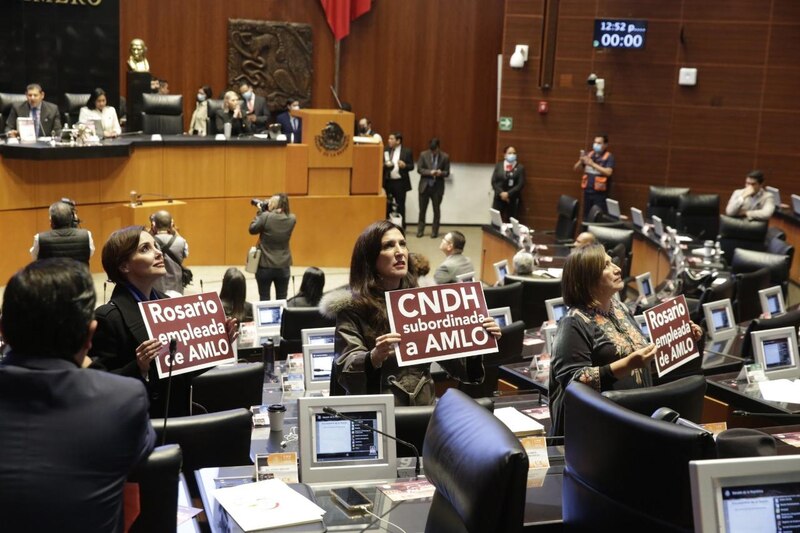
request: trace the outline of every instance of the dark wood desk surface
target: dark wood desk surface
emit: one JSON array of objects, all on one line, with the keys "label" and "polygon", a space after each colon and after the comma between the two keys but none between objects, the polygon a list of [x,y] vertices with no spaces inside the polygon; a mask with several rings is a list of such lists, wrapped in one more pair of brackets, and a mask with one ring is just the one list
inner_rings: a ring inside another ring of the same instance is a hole
[{"label": "dark wood desk surface", "polygon": [[708,386],[707,394],[728,404],[732,408],[757,413],[782,414],[796,414],[800,419],[800,404],[770,401],[763,399],[757,384],[748,385],[746,381],[737,381],[738,371],[730,373],[708,376],[707,380]]}]

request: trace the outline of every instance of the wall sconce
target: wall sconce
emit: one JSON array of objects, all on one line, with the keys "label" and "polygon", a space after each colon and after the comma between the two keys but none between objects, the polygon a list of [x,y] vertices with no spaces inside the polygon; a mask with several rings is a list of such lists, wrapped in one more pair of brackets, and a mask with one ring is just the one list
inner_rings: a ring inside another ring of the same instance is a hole
[{"label": "wall sconce", "polygon": [[520,45],[516,45],[514,53],[510,56],[509,65],[512,68],[520,69],[524,67],[524,65],[528,59],[528,55],[529,45]]}]

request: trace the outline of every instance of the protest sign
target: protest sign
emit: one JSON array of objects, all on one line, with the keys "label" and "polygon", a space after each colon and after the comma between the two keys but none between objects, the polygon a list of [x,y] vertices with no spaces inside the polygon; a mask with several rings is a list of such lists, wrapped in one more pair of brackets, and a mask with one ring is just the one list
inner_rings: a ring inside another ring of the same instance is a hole
[{"label": "protest sign", "polygon": [[225,363],[236,362],[236,356],[229,342],[225,327],[226,318],[218,295],[212,292],[202,294],[141,302],[139,304],[146,328],[150,338],[160,340],[162,349],[155,362],[160,379],[169,375],[169,342],[174,337],[177,342],[177,349],[173,364],[172,374],[177,375]]},{"label": "protest sign", "polygon": [[401,340],[395,348],[398,364],[402,366],[495,352],[497,348],[496,340],[481,324],[489,317],[481,282],[462,282],[451,284],[387,292],[387,308],[391,331],[401,334]]},{"label": "protest sign", "polygon": [[649,329],[651,339],[655,344],[657,349],[655,358],[658,375],[660,377],[696,358],[700,355],[693,336],[687,304],[684,295],[674,298],[645,311],[644,315]]}]

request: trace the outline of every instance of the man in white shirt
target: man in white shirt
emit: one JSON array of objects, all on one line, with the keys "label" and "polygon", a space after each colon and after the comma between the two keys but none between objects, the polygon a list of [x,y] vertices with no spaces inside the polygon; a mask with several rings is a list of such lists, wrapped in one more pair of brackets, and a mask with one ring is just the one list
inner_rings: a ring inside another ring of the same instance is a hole
[{"label": "man in white shirt", "polygon": [[746,176],[745,187],[734,191],[726,207],[726,215],[734,217],[743,217],[749,220],[768,220],[772,215],[775,209],[774,198],[770,192],[766,191],[763,185],[764,179],[763,171],[758,170],[753,170]]}]

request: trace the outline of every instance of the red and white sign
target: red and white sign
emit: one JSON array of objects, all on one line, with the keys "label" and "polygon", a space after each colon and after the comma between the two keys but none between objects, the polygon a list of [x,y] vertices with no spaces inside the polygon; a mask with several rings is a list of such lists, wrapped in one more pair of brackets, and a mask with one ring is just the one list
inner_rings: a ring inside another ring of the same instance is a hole
[{"label": "red and white sign", "polygon": [[688,308],[684,295],[679,296],[649,309],[644,312],[645,319],[647,323],[652,341],[656,344],[656,354],[655,358],[658,375],[660,377],[700,356],[692,331]]},{"label": "red and white sign", "polygon": [[236,355],[228,339],[225,327],[226,318],[218,294],[213,292],[202,294],[142,302],[139,305],[149,337],[160,341],[163,349],[155,361],[160,379],[169,375],[169,342],[174,337],[177,342],[177,349],[173,364],[172,374],[177,375],[223,364],[236,362]]},{"label": "red and white sign", "polygon": [[481,282],[462,282],[451,284],[386,292],[388,315],[391,331],[401,334],[401,339],[395,349],[398,365],[403,366],[496,352],[497,340],[481,325],[489,316]]}]

